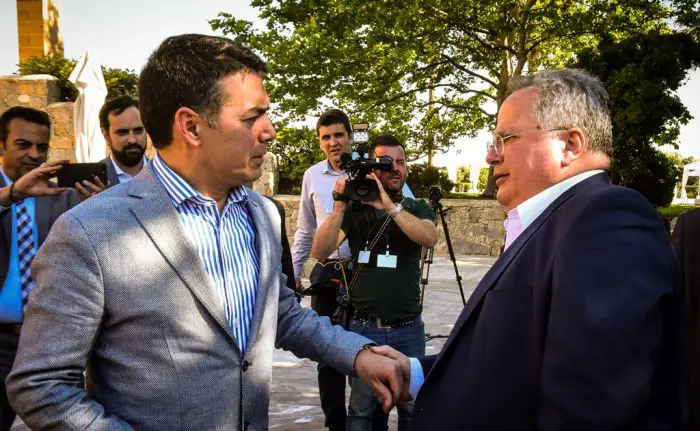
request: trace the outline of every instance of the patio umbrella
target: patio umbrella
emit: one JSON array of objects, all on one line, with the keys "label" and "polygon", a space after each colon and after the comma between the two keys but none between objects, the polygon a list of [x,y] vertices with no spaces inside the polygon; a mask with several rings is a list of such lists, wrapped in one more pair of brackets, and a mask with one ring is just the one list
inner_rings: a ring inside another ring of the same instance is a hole
[{"label": "patio umbrella", "polygon": [[77,87],[79,94],[74,104],[74,128],[76,140],[75,149],[76,158],[78,162],[98,162],[106,157],[106,143],[100,129],[99,119],[98,115],[107,95],[107,90],[100,64],[87,50],[80,59],[68,79]]}]

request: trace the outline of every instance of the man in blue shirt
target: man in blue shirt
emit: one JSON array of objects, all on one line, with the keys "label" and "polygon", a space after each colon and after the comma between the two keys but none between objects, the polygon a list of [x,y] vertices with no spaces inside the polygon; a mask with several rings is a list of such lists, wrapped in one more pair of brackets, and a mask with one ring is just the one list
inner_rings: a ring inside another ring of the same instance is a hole
[{"label": "man in blue shirt", "polygon": [[14,361],[27,297],[34,284],[29,271],[33,257],[57,217],[80,201],[73,190],[54,187],[47,180],[61,168],[62,161],[42,166],[46,161],[48,154],[51,122],[46,112],[24,107],[12,107],[0,116],[0,139],[3,151],[0,173],[0,228],[2,232],[0,244],[0,430],[9,430],[15,415],[7,400],[5,381]]}]

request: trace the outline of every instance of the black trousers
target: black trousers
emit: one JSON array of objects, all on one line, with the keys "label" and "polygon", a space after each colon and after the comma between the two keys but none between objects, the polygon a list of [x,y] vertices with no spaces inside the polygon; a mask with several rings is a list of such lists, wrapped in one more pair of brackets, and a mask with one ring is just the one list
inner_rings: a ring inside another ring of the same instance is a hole
[{"label": "black trousers", "polygon": [[[345,430],[346,411],[345,394],[346,376],[326,364],[318,363],[318,381],[321,404],[325,417],[325,426],[332,431],[337,431]],[[312,297],[311,306],[319,315],[331,317],[338,305],[337,300],[338,291],[330,289]],[[335,278],[342,279],[340,271],[336,270],[332,264],[325,267],[317,263],[310,274],[310,280],[312,284]]]},{"label": "black trousers", "polygon": [[19,336],[15,334],[0,332],[0,431],[9,431],[15,417],[15,413],[12,409],[8,401],[7,393],[5,384],[5,380],[12,368],[17,351]]}]

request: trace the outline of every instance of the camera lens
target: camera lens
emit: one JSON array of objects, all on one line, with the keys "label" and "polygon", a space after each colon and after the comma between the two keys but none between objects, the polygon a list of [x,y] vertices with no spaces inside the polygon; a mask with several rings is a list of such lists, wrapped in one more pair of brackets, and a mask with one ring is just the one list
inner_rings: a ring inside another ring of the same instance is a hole
[{"label": "camera lens", "polygon": [[363,197],[368,195],[370,191],[368,187],[366,186],[358,186],[356,190],[357,195],[361,197]]}]

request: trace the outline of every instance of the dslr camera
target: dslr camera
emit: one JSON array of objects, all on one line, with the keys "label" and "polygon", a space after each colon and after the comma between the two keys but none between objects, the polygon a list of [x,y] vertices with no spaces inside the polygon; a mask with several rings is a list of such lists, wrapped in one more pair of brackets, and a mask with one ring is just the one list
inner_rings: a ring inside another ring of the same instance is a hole
[{"label": "dslr camera", "polygon": [[392,160],[388,157],[381,157],[374,159],[370,159],[368,153],[368,124],[358,124],[353,126],[353,131],[354,141],[357,145],[352,154],[345,153],[341,155],[340,167],[348,173],[350,180],[346,186],[344,193],[350,200],[357,201],[373,201],[379,197],[379,190],[375,180],[366,178],[366,175],[376,169],[386,171],[392,170]]}]

